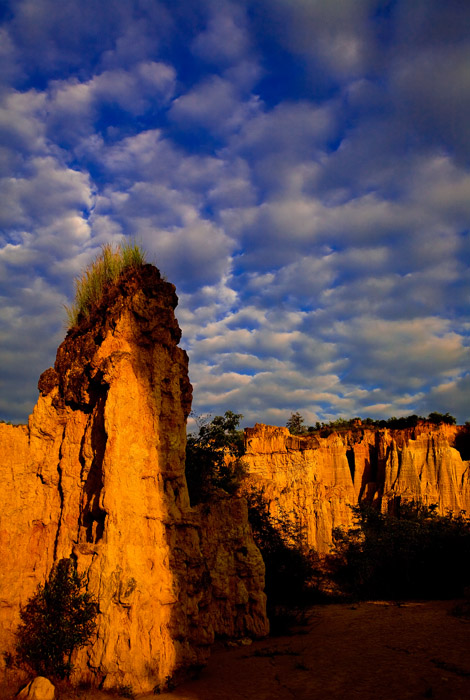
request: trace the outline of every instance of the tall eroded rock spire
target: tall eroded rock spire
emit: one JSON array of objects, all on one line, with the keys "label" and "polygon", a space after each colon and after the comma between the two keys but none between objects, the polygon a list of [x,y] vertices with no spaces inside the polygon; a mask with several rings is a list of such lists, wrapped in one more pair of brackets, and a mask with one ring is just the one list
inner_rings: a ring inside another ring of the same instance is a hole
[{"label": "tall eroded rock spire", "polygon": [[155,266],[144,265],[126,270],[105,291],[98,305],[70,331],[58,350],[54,368],[44,371],[39,381],[40,396],[27,427],[0,426],[1,466],[5,497],[0,514],[0,550],[3,561],[11,560],[11,566],[0,569],[0,650],[11,651],[20,603],[24,604],[58,559],[74,556],[100,606],[94,643],[77,654],[75,678],[86,679],[103,686],[131,685],[136,692],[160,687],[183,668],[204,661],[215,635],[260,636],[266,633],[263,561],[252,540],[244,500],[226,497],[201,511],[190,507],[184,472],[186,419],[192,402],[186,353],[178,347],[181,333],[174,315],[177,299],[174,286],[163,280]]}]

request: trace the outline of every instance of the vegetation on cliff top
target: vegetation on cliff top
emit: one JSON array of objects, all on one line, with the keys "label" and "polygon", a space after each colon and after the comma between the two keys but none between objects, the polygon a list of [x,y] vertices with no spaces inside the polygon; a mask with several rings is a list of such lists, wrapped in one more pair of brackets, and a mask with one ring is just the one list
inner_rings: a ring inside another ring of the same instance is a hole
[{"label": "vegetation on cliff top", "polygon": [[386,428],[399,430],[414,427],[421,422],[427,422],[436,425],[445,424],[456,425],[456,418],[448,413],[443,414],[436,412],[431,412],[427,418],[415,414],[404,417],[392,417],[386,420],[376,420],[369,417],[364,419],[357,417],[350,419],[339,418],[335,420],[327,422],[318,422],[313,426],[306,426],[303,418],[299,412],[293,412],[286,423],[286,426],[293,435],[305,435],[319,431],[323,437],[335,431],[348,430],[360,427],[369,427]]},{"label": "vegetation on cliff top", "polygon": [[94,261],[87,266],[83,272],[75,281],[75,297],[73,302],[70,306],[66,306],[67,320],[67,328],[74,328],[78,323],[81,316],[88,316],[92,308],[99,303],[107,287],[118,279],[123,271],[132,268],[138,268],[145,264],[145,253],[136,242],[122,241],[116,250],[109,244],[103,245],[101,252]]}]

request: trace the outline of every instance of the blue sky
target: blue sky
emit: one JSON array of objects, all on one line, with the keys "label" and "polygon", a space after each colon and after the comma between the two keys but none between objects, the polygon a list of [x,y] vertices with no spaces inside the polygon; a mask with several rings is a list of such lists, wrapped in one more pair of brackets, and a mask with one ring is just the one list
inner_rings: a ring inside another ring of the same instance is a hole
[{"label": "blue sky", "polygon": [[219,414],[228,409],[245,414],[244,426],[260,421],[283,426],[292,411],[300,411],[308,424],[341,416],[386,417],[447,410],[463,422],[470,419],[469,307],[470,303],[470,3],[461,0],[14,0],[2,3],[0,33],[0,419],[25,422],[37,398],[37,377],[54,362],[56,348],[65,335],[63,306],[73,295],[73,279],[104,245],[130,235],[140,240],[149,257],[176,286],[180,301],[177,312],[189,358],[196,414]]}]

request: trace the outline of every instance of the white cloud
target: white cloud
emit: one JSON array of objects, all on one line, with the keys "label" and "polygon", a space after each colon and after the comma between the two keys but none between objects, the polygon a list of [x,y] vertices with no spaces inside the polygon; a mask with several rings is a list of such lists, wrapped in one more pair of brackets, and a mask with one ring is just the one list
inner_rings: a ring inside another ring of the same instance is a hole
[{"label": "white cloud", "polygon": [[470,101],[470,78],[468,68],[468,46],[460,44],[439,47],[433,46],[418,51],[411,63],[406,55],[397,60],[394,71],[392,75],[397,98],[397,107],[403,119],[407,120],[409,128],[422,131],[434,142],[446,141],[448,145],[468,158],[470,146],[470,140],[465,127]]},{"label": "white cloud", "polygon": [[[178,289],[184,346],[189,350],[196,403],[203,411],[235,409],[251,420],[270,419],[284,423],[291,411],[301,409],[309,421],[342,415],[432,410],[467,411],[468,325],[470,241],[470,178],[468,164],[468,38],[463,30],[469,11],[433,0],[392,4],[390,12],[371,17],[369,0],[317,0],[241,2],[165,3],[123,0],[102,7],[91,1],[25,0],[15,6],[1,28],[5,88],[0,104],[0,154],[3,238],[0,248],[1,317],[6,341],[4,363],[12,377],[20,377],[18,358],[24,345],[28,361],[34,333],[39,338],[34,369],[46,367],[59,333],[61,304],[71,292],[71,280],[105,242],[134,234]],[[22,389],[14,399],[18,416],[24,410],[27,392]],[[15,395],[12,382],[6,395]]]},{"label": "white cloud", "polygon": [[430,376],[453,377],[461,373],[468,365],[470,358],[468,348],[463,337],[451,329],[449,322],[437,317],[419,318],[411,320],[388,321],[379,318],[359,317],[350,321],[336,322],[329,332],[341,346],[340,352],[349,358],[350,364],[347,375],[348,381],[383,386],[385,380],[388,386],[402,392],[408,388],[417,389],[428,385]]},{"label": "white cloud", "polygon": [[21,78],[21,71],[19,58],[19,53],[11,37],[5,28],[0,28],[0,84],[8,85],[16,79]]},{"label": "white cloud", "polygon": [[222,230],[209,221],[195,219],[191,224],[183,228],[170,230],[157,230],[152,226],[144,226],[136,228],[136,235],[142,239],[144,246],[156,256],[158,264],[169,278],[180,280],[179,287],[186,292],[199,286],[216,284],[228,271],[230,267],[230,254],[233,243]]},{"label": "white cloud", "polygon": [[454,380],[445,382],[432,388],[430,392],[423,397],[421,403],[423,407],[425,415],[432,411],[437,411],[443,413],[450,412],[452,416],[459,415],[461,422],[470,421],[470,375],[468,372]]},{"label": "white cloud", "polygon": [[246,30],[244,14],[240,6],[227,3],[219,3],[214,6],[215,11],[209,16],[207,28],[196,36],[191,45],[192,52],[210,63],[232,63],[243,59],[249,50],[249,41]]},{"label": "white cloud", "polygon": [[299,55],[308,62],[312,80],[318,79],[315,73],[322,72],[337,79],[344,80],[359,74],[367,68],[373,48],[373,38],[368,18],[370,7],[368,0],[331,0],[327,3],[315,0],[297,0],[294,4],[288,0],[270,0],[263,3],[264,9],[261,20],[267,22],[283,44],[291,52]]},{"label": "white cloud", "polygon": [[226,134],[238,129],[249,119],[259,111],[259,102],[257,97],[253,95],[248,100],[244,100],[233,83],[218,76],[212,76],[188,92],[174,100],[169,113],[171,119],[182,126],[191,126],[200,127],[211,130],[219,134]]},{"label": "white cloud", "polygon": [[270,160],[274,152],[279,154],[281,158],[285,160],[287,166],[297,165],[304,161],[309,163],[322,153],[326,142],[334,133],[336,126],[335,103],[327,104],[320,106],[305,101],[291,102],[286,101],[279,104],[269,111],[265,109],[247,120],[240,132],[235,135],[229,145],[234,152],[244,155],[249,155],[257,161]]},{"label": "white cloud", "polygon": [[[94,125],[100,116],[100,111],[104,108],[119,108],[134,117],[144,114],[149,108],[166,104],[172,96],[175,88],[175,73],[174,68],[164,63],[151,61],[141,61],[127,70],[117,68],[96,74],[87,81],[81,81],[76,78],[52,82],[50,87],[48,128],[50,135],[58,136],[69,143],[74,144],[93,131]],[[108,128],[113,125],[108,123]]]},{"label": "white cloud", "polygon": [[21,154],[25,151],[29,153],[42,154],[47,151],[47,145],[45,139],[46,94],[31,90],[23,93],[12,90],[6,90],[3,95],[0,104],[0,141],[5,152],[9,151],[9,160],[6,164],[10,172],[16,170],[21,163]]},{"label": "white cloud", "polygon": [[69,1],[58,4],[55,0],[22,0],[11,7],[11,18],[7,18],[6,23],[11,39],[19,50],[23,71],[30,73],[32,67],[44,74],[69,73],[79,71],[83,73],[91,72],[101,60],[105,66],[124,65],[128,66],[140,59],[151,56],[156,52],[160,38],[164,39],[172,29],[173,19],[170,12],[163,3],[143,0],[111,0],[105,3],[98,3],[94,0]]},{"label": "white cloud", "polygon": [[14,290],[8,288],[8,295],[3,296],[0,288],[0,363],[2,370],[0,381],[0,415],[14,422],[24,421],[25,413],[30,412],[37,395],[37,382],[41,373],[53,360],[56,348],[63,338],[64,330],[58,309],[62,309],[66,298],[43,278],[37,277],[31,279],[21,274],[15,277],[16,283]]},{"label": "white cloud", "polygon": [[90,208],[92,204],[92,197],[88,175],[63,166],[51,156],[46,157],[37,157],[30,159],[28,165],[29,177],[7,178],[2,179],[4,202],[14,202],[19,208],[18,219],[13,220],[9,215],[10,225],[17,223],[21,225],[32,220],[43,222],[49,222],[58,214],[63,214],[71,208],[76,208],[80,210]]}]

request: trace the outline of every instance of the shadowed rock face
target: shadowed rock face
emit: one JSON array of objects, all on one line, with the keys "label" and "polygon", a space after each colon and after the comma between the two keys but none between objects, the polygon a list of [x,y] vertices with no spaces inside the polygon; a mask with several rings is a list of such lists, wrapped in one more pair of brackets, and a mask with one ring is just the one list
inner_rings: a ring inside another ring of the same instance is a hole
[{"label": "shadowed rock face", "polygon": [[27,426],[0,425],[0,463],[4,498],[0,515],[0,554],[7,566],[0,567],[0,651],[11,650],[20,604],[24,604],[60,558],[74,556],[100,606],[95,643],[77,653],[75,679],[91,680],[106,687],[130,684],[135,691],[151,690],[186,667],[204,662],[216,634],[240,637],[266,634],[263,560],[252,540],[244,500],[226,497],[202,509],[190,508],[184,472],[185,424],[192,403],[186,353],[177,346],[181,334],[173,312],[177,302],[174,286],[162,280],[157,269],[147,264],[141,270],[125,272],[90,316],[70,331],[58,350],[55,366],[43,373],[39,381],[40,397]]},{"label": "shadowed rock face", "polygon": [[323,438],[316,434],[305,436],[294,436],[286,429],[258,424],[245,431],[246,452],[244,459],[248,467],[247,481],[263,489],[275,515],[290,514],[297,518],[307,536],[309,544],[322,552],[328,551],[332,543],[332,530],[336,527],[351,527],[353,522],[350,506],[364,499],[378,503],[384,511],[392,510],[399,499],[419,501],[425,504],[437,504],[440,513],[470,511],[470,434],[467,428],[447,425],[437,426],[423,422],[412,428],[400,430],[358,428],[335,433]]}]

